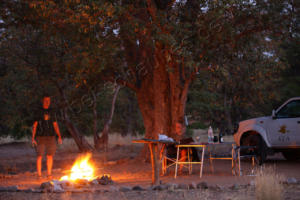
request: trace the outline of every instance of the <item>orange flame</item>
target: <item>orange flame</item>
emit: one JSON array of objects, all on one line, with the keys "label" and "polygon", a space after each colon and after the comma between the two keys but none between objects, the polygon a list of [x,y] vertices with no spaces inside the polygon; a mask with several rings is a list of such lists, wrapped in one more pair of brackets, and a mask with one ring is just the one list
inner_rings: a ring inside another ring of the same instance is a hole
[{"label": "orange flame", "polygon": [[88,154],[86,155],[77,159],[72,167],[71,172],[70,174],[62,177],[61,178],[60,180],[64,180],[75,181],[79,179],[85,179],[89,181],[94,179],[94,167],[88,162],[91,156],[91,154]]}]

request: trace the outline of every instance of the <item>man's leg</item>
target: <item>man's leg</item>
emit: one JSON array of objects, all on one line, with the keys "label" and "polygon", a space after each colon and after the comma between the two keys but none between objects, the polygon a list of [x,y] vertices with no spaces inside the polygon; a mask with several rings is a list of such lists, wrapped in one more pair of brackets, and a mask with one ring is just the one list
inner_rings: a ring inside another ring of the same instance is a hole
[{"label": "man's leg", "polygon": [[46,146],[47,154],[47,172],[48,178],[52,179],[52,171],[53,161],[53,157],[55,153],[56,149],[56,140],[54,136],[50,136],[52,137],[48,137],[48,142]]},{"label": "man's leg", "polygon": [[50,176],[52,175],[52,171],[53,161],[53,155],[47,155],[47,175]]},{"label": "man's leg", "polygon": [[45,145],[43,140],[41,136],[40,138],[38,135],[37,140],[37,145],[36,149],[37,153],[37,160],[36,164],[38,176],[41,177],[42,175],[42,158],[44,154],[45,150]]},{"label": "man's leg", "polygon": [[41,171],[42,169],[42,156],[39,156],[38,154],[37,158],[37,162],[36,163],[38,176],[41,177],[42,175]]}]

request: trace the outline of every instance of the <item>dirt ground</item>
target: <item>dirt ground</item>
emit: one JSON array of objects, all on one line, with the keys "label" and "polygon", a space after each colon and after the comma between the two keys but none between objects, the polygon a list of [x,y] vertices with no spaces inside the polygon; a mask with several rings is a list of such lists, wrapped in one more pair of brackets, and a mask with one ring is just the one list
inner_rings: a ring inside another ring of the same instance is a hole
[{"label": "dirt ground", "polygon": [[[255,199],[255,187],[251,186],[255,178],[249,161],[242,161],[242,176],[233,176],[231,173],[231,162],[224,160],[217,160],[214,165],[215,171],[211,173],[208,162],[204,162],[203,175],[201,179],[199,177],[199,166],[194,165],[192,176],[185,171],[175,179],[174,176],[174,168],[171,168],[166,175],[160,177],[163,184],[173,183],[180,184],[182,183],[187,184],[205,182],[210,186],[208,190],[202,190],[198,189],[194,190],[158,191],[151,190],[122,192],[118,191],[111,192],[108,186],[101,186],[101,190],[90,192],[85,191],[77,192],[53,193],[11,192],[0,192],[0,199],[106,199],[200,199]],[[99,152],[93,153],[92,160],[97,169],[96,175],[110,174],[114,182],[113,187],[132,187],[138,185],[146,189],[151,187],[151,164],[140,160],[135,159],[142,148],[142,145],[133,144],[126,146],[117,145],[110,148],[108,153]],[[44,179],[37,179],[35,169],[35,152],[29,143],[23,142],[21,143],[12,143],[0,145],[0,187],[15,186],[23,190],[39,187],[41,183],[47,181],[45,169],[47,164],[43,161]],[[281,154],[276,154],[267,160],[264,166],[274,166],[277,172],[287,178],[295,178],[300,181],[300,162],[290,162],[285,160]],[[54,158],[53,175],[53,179],[58,179],[68,171],[79,154],[76,150],[72,151],[66,151],[59,148]],[[284,185],[284,199],[300,199],[300,184],[296,185]],[[235,184],[244,186],[237,189],[231,187]]]}]

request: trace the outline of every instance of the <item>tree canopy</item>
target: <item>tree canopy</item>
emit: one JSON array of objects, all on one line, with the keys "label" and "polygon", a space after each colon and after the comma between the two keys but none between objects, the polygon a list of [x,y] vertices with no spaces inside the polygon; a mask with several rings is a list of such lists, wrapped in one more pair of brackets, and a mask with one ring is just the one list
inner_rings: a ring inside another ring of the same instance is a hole
[{"label": "tree canopy", "polygon": [[[1,123],[10,128],[26,124],[28,129],[31,116],[30,107],[38,101],[38,96],[47,88],[57,97],[56,105],[63,119],[73,124],[67,123],[68,131],[75,131],[74,127],[88,126],[93,118],[92,109],[88,108],[79,115],[74,114],[74,104],[82,102],[83,95],[88,95],[92,99],[93,95],[111,89],[106,83],[118,84],[129,88],[120,103],[128,102],[135,106],[128,109],[139,108],[143,121],[146,137],[155,139],[160,132],[176,138],[175,123],[183,123],[184,114],[208,116],[207,120],[219,123],[225,118],[227,128],[235,121],[253,115],[253,105],[263,105],[277,95],[272,93],[275,83],[279,83],[278,76],[286,65],[279,60],[278,48],[294,23],[297,7],[294,1],[279,0],[273,1],[258,0],[254,1],[237,0],[225,1],[191,0],[182,1],[162,0],[124,0],[86,1],[70,0],[58,1],[24,0],[14,1],[4,0],[0,7],[1,29],[1,89],[6,98],[1,100],[7,107],[0,109],[11,117],[8,123],[4,116]],[[101,95],[97,95],[97,111],[103,111]],[[78,130],[74,137],[81,141]],[[137,119],[141,115],[134,109]],[[188,96],[189,88],[193,82],[192,89]],[[89,113],[89,121],[84,113]],[[136,100],[131,98],[129,94],[134,95]],[[287,41],[287,50],[291,47]],[[198,106],[202,109],[193,109]],[[95,98],[91,103],[96,103]]]}]

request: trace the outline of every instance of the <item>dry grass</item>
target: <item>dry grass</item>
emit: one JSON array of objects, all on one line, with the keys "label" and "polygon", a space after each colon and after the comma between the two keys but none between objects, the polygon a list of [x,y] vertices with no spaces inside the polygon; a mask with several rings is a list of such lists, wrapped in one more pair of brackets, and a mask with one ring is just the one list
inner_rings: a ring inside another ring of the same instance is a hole
[{"label": "dry grass", "polygon": [[[124,137],[117,133],[113,133],[109,135],[109,147],[112,147],[116,145],[120,145],[124,146],[125,145],[130,145],[132,144],[132,140],[137,139],[142,137],[144,136],[137,136],[139,137],[128,135]],[[58,150],[61,151],[65,152],[70,152],[77,151],[78,149],[76,144],[73,138],[64,138],[63,140],[63,144],[58,146]],[[17,140],[9,136],[5,137],[0,137],[0,145],[3,144],[14,142],[31,142],[29,137],[25,137]],[[200,137],[200,141],[202,142],[206,142],[207,140],[207,130],[203,129],[195,129],[193,132],[193,137],[201,136]],[[228,142],[232,142],[233,140],[233,136],[229,135],[231,136],[224,136],[224,141]],[[93,137],[91,136],[87,136],[89,137],[85,137],[89,144],[93,145]]]},{"label": "dry grass", "polygon": [[[109,147],[112,147],[116,145],[130,145],[132,144],[132,140],[139,138],[143,137],[142,136],[136,137],[129,135],[123,137],[119,134],[115,133],[113,133],[109,135]],[[59,150],[62,151],[74,151],[78,150],[77,146],[73,138],[64,138],[63,140],[63,144],[58,146]],[[26,142],[30,143],[31,142],[31,138],[27,137],[22,138],[17,140],[10,136],[5,136],[7,137],[0,137],[0,145],[3,144],[8,144],[14,142]],[[87,136],[89,137],[85,137],[89,144],[93,145],[94,141],[92,136]]]},{"label": "dry grass", "polygon": [[7,137],[0,137],[0,145],[3,144],[5,144],[15,142],[28,142],[31,140],[27,137],[24,137],[20,139],[17,140],[10,136],[5,136]]},{"label": "dry grass", "polygon": [[[144,137],[142,136],[134,136],[128,135],[124,137],[117,133],[113,133],[109,135],[109,147],[112,147],[116,145],[120,145],[122,146],[127,145],[131,145],[132,144],[132,140]],[[77,146],[72,138],[67,138],[63,139],[63,145],[60,145],[59,150],[62,151],[72,152],[77,150]],[[198,129],[193,131],[193,137],[200,136],[200,141],[202,142],[206,142],[207,140],[207,130],[204,130]],[[233,136],[231,135],[227,135],[225,136],[224,137],[224,141],[227,142],[233,142]],[[92,145],[94,144],[92,135],[88,137],[85,137],[88,142]]]},{"label": "dry grass", "polygon": [[[58,145],[58,151],[65,152],[69,152],[78,151],[78,148],[73,138],[63,138],[63,142],[62,145]],[[93,144],[93,137],[85,137],[85,139],[90,143],[88,144]]]},{"label": "dry grass", "polygon": [[116,145],[128,145],[132,144],[132,140],[137,139],[143,137],[141,136],[137,136],[139,137],[128,135],[124,137],[123,138],[120,134],[116,134],[116,133],[114,134],[110,134],[109,137],[109,145],[113,146]]},{"label": "dry grass", "polygon": [[279,200],[283,198],[283,187],[282,183],[284,179],[284,176],[277,173],[276,172],[275,167],[263,167],[259,170],[258,170],[256,175],[255,182],[255,188],[256,198],[259,200]]},{"label": "dry grass", "polygon": [[[111,147],[115,146],[116,145],[123,145],[121,146],[127,145],[131,145],[133,140],[138,138],[130,135],[123,137],[119,134],[115,133],[116,134],[110,134],[109,137],[108,146]],[[70,152],[78,150],[77,146],[73,138],[64,138],[63,140],[63,144],[59,146],[59,151],[68,152]],[[91,136],[87,137],[85,137],[89,144],[93,145],[94,144],[93,137]]]}]

